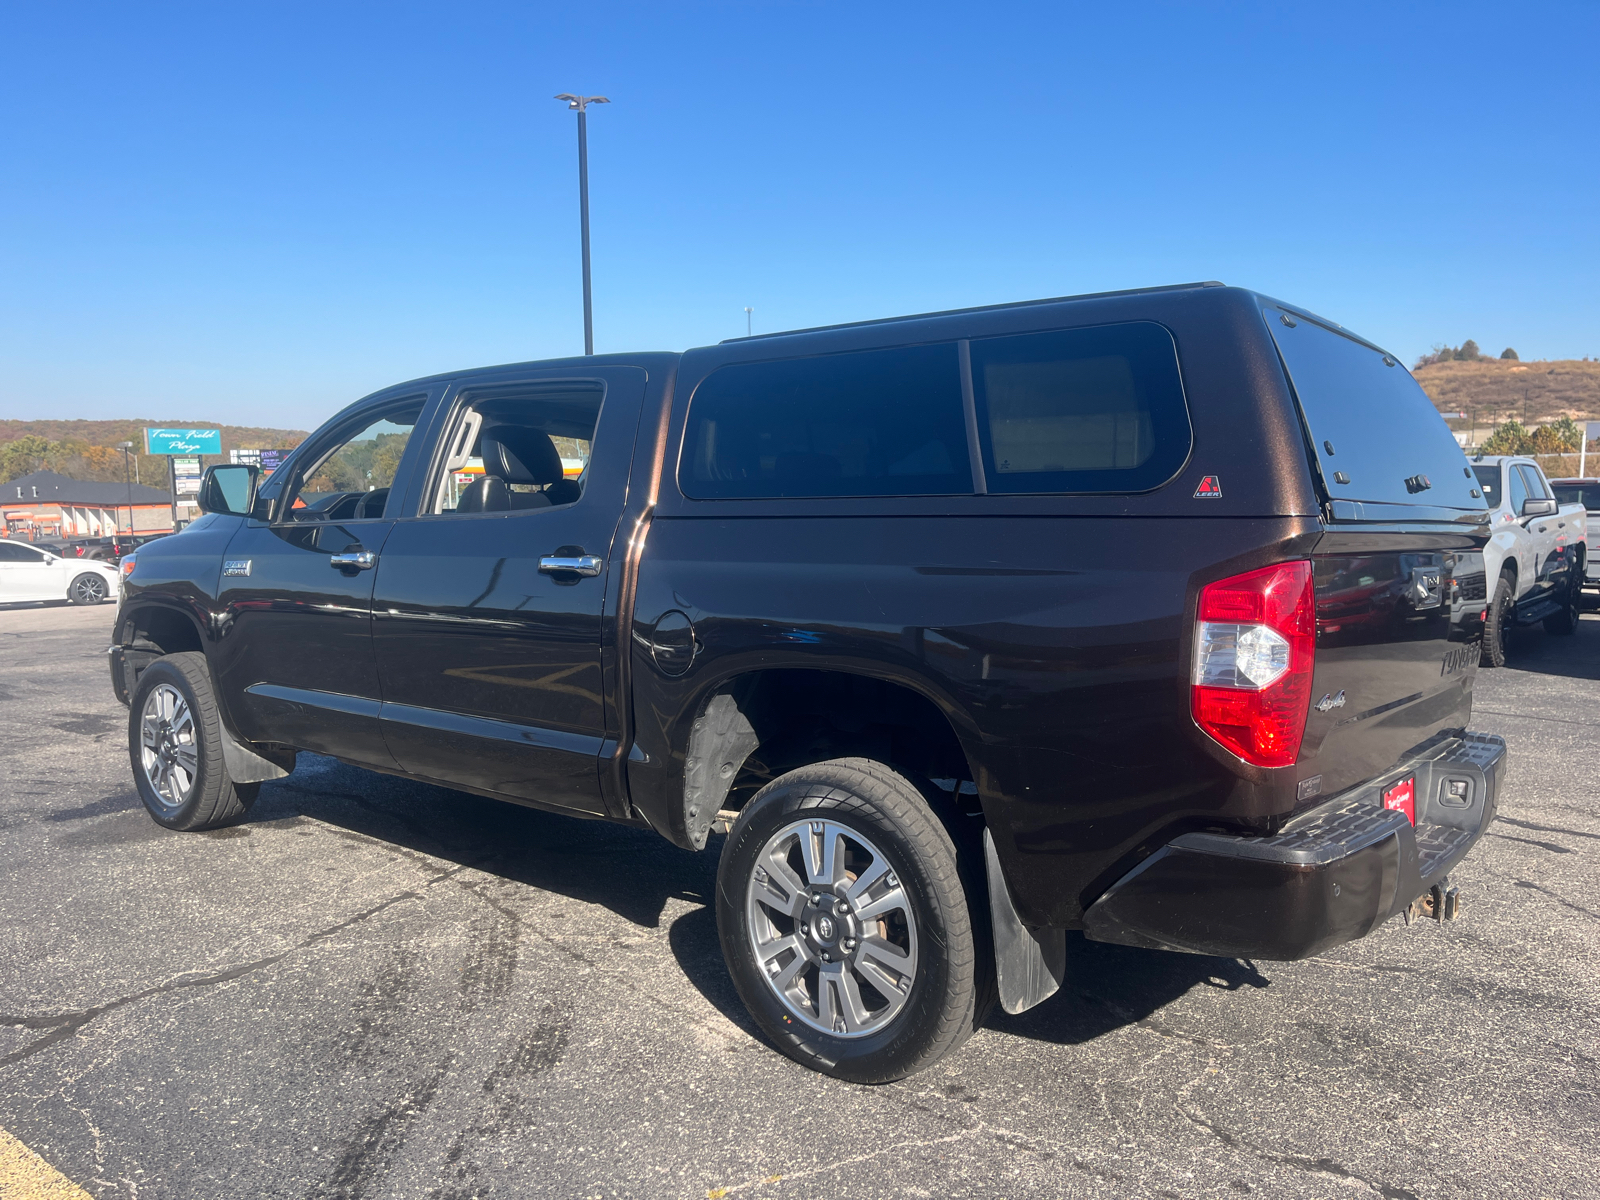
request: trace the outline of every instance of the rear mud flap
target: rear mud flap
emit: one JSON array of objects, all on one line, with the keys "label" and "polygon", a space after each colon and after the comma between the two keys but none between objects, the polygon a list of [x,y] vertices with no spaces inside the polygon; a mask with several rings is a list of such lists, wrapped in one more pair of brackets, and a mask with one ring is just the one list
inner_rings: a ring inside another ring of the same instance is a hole
[{"label": "rear mud flap", "polygon": [[1061,929],[1031,929],[1022,923],[1013,904],[990,832],[986,828],[983,835],[999,997],[1002,1009],[1013,1015],[1030,1009],[1052,995],[1059,989],[1065,973],[1065,931]]}]

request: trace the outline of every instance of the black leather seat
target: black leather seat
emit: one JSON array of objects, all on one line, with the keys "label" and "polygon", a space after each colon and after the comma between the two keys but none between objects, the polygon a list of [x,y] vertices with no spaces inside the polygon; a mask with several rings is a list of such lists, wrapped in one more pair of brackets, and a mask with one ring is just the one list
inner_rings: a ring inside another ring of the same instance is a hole
[{"label": "black leather seat", "polygon": [[[479,454],[484,464],[485,475],[464,490],[456,507],[458,513],[530,509],[572,503],[581,496],[581,485],[565,478],[561,458],[551,438],[540,430],[518,425],[484,425],[479,437]],[[512,492],[508,484],[542,487],[542,492]]]}]

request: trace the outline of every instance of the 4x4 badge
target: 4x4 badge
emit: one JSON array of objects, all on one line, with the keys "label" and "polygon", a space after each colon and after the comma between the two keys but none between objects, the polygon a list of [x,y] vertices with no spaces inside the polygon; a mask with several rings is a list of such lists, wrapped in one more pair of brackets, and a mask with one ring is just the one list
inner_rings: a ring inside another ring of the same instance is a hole
[{"label": "4x4 badge", "polygon": [[1343,707],[1346,703],[1345,691],[1341,690],[1337,695],[1325,694],[1314,707],[1320,712],[1325,713],[1339,707]]},{"label": "4x4 badge", "polygon": [[1208,475],[1202,479],[1194,495],[1196,499],[1222,498],[1222,491],[1218,477]]}]

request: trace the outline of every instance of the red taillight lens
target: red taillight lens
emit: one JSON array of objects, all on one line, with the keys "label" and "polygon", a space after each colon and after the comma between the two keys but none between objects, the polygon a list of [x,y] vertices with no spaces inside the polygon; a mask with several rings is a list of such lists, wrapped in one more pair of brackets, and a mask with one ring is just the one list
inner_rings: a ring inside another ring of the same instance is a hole
[{"label": "red taillight lens", "polygon": [[1283,767],[1296,762],[1308,713],[1315,652],[1315,602],[1311,562],[1297,561],[1264,568],[1206,585],[1200,596],[1192,680],[1192,715],[1203,731],[1246,762],[1263,767]]}]

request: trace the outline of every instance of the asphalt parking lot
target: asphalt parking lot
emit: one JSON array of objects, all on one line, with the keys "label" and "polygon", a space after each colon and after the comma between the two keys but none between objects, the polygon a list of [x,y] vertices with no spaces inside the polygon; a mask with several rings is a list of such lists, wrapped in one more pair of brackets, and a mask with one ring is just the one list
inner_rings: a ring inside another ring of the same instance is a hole
[{"label": "asphalt parking lot", "polygon": [[267,785],[245,824],[203,835],[167,833],[147,818],[130,781],[123,710],[111,695],[104,661],[113,607],[0,609],[0,1125],[86,1192],[101,1197],[955,1197],[1595,1197],[1600,1192],[1600,821],[1591,748],[1600,727],[1600,618],[1586,614],[1576,638],[1523,635],[1512,668],[1479,674],[1475,726],[1506,736],[1512,752],[1500,820],[1459,873],[1464,916],[1450,925],[1390,923],[1365,940],[1300,964],[1246,963],[1072,942],[1068,986],[1033,1013],[995,1019],[952,1058],[901,1084],[867,1089],[820,1078],[766,1048],[745,1016],[721,964],[710,903],[716,861],[636,831],[559,817],[368,773],[306,754],[293,777]]}]

